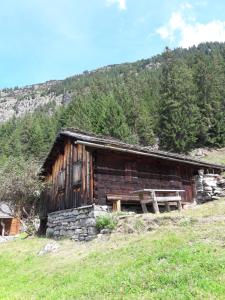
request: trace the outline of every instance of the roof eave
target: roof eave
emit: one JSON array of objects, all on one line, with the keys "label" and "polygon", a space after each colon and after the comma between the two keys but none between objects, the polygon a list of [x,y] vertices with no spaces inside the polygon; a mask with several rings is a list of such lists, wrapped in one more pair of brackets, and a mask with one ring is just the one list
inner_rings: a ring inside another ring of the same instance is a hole
[{"label": "roof eave", "polygon": [[115,139],[111,138],[103,138],[96,135],[92,135],[82,132],[84,131],[75,132],[68,130],[63,130],[58,133],[54,143],[43,165],[41,175],[47,175],[47,170],[49,163],[52,163],[52,158],[53,154],[58,142],[59,142],[65,137],[69,137],[82,142],[86,142],[91,144],[90,147],[97,143],[101,145],[105,148],[114,146],[117,147],[117,151],[134,152],[139,152],[139,155],[143,155],[151,157],[157,157],[163,159],[169,160],[173,160],[179,162],[194,165],[198,165],[199,167],[203,167],[220,170],[221,171],[225,171],[225,165],[219,165],[205,162],[201,160],[198,160],[187,157],[169,152],[157,151],[150,150],[140,146],[127,144]]}]

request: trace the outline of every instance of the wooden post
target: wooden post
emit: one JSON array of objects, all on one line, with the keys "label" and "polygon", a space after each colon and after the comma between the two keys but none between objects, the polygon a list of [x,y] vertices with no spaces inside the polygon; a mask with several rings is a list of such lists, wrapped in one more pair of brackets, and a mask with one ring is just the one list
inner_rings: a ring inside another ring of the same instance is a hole
[{"label": "wooden post", "polygon": [[117,207],[117,211],[121,211],[121,200],[117,200],[116,205]]},{"label": "wooden post", "polygon": [[159,213],[159,209],[158,204],[156,200],[155,192],[152,192],[153,206],[154,213],[158,214]]},{"label": "wooden post", "polygon": [[113,212],[117,212],[121,211],[121,200],[117,200],[113,202]]},{"label": "wooden post", "polygon": [[141,205],[143,212],[144,213],[148,213],[147,207],[145,203],[141,202],[144,200],[144,194],[143,193],[139,193],[139,197]]},{"label": "wooden post", "polygon": [[167,212],[168,212],[172,211],[170,210],[170,206],[169,202],[165,202],[165,204]]},{"label": "wooden post", "polygon": [[[177,201],[178,210],[181,211],[182,211],[182,207],[181,200],[179,201]],[[179,196],[180,196],[179,192],[176,192],[176,195]]]},{"label": "wooden post", "polygon": [[1,220],[1,223],[0,223],[2,227],[2,237],[4,237],[5,233],[5,222],[4,224],[3,220]]},{"label": "wooden post", "polygon": [[178,208],[179,209],[177,210],[182,211],[182,206],[181,201],[179,201],[177,202]]}]

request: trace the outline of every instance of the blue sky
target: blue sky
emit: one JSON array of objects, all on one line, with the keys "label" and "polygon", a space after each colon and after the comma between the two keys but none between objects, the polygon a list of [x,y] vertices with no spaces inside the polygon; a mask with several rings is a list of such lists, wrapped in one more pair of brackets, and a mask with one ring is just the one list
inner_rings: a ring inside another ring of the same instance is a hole
[{"label": "blue sky", "polygon": [[91,70],[105,65],[124,62],[130,62],[157,54],[162,52],[165,46],[176,47],[187,47],[205,41],[225,41],[225,1],[216,0],[212,1],[203,0],[189,1],[163,0],[159,1],[153,0],[9,0],[0,2],[0,88],[18,86],[41,82],[52,79],[61,79],[87,70]]}]

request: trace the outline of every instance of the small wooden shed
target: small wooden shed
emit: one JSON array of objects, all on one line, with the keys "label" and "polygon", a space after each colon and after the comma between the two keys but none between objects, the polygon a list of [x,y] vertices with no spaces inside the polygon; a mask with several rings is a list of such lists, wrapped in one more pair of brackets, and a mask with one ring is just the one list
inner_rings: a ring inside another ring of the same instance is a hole
[{"label": "small wooden shed", "polygon": [[0,235],[4,236],[5,235],[9,236],[18,234],[20,229],[20,220],[14,216],[13,210],[8,203],[2,202],[0,202]]},{"label": "small wooden shed", "polygon": [[185,190],[182,201],[191,202],[195,199],[195,177],[198,173],[199,169],[203,169],[207,173],[221,173],[225,168],[224,166],[209,163],[202,161],[183,155],[151,149],[151,148],[127,144],[112,138],[102,137],[77,130],[72,129],[68,129],[60,132],[57,136],[53,146],[43,166],[42,174],[47,182],[51,183],[50,187],[43,194],[42,199],[41,218],[44,223],[47,215],[50,212],[83,206],[95,203],[101,205],[112,205],[110,195],[114,194],[124,195],[122,203],[122,207],[137,206],[141,205],[133,198],[128,196],[131,192],[142,188],[177,189]]}]

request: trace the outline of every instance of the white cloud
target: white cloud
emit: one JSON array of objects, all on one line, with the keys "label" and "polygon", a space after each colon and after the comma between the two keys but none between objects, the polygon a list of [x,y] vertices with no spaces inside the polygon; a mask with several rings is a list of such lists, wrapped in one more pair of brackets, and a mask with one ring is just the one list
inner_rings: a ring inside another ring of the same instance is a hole
[{"label": "white cloud", "polygon": [[217,20],[213,20],[207,23],[198,23],[195,19],[187,17],[182,9],[179,11],[173,12],[167,24],[158,28],[156,32],[160,35],[162,39],[167,40],[171,42],[177,41],[178,46],[182,47],[187,48],[194,45],[197,45],[202,42],[214,42],[216,41],[221,42],[225,42],[225,21]]},{"label": "white cloud", "polygon": [[183,2],[183,4],[182,2],[180,6],[181,8],[182,9],[191,9],[192,7],[192,5],[188,2]]},{"label": "white cloud", "polygon": [[171,41],[173,41],[175,37],[175,34],[177,30],[182,30],[185,26],[185,21],[184,21],[182,16],[181,13],[177,12],[173,12],[170,18],[168,23],[166,25],[161,27],[157,29],[157,33],[161,36],[162,39],[168,39]]},{"label": "white cloud", "polygon": [[126,0],[106,0],[106,4],[109,6],[116,4],[118,5],[120,10],[126,10],[127,6],[126,8]]}]

